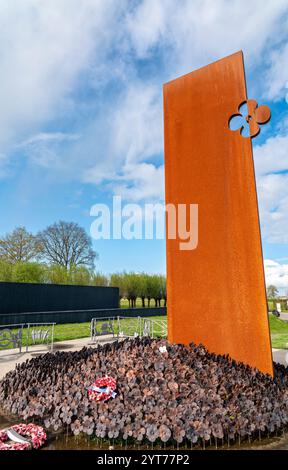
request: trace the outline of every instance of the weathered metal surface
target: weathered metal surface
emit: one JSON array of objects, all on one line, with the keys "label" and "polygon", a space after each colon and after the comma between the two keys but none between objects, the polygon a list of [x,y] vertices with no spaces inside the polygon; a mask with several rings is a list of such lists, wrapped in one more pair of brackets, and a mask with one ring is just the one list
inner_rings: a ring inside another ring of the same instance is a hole
[{"label": "weathered metal surface", "polygon": [[239,132],[232,132],[228,125],[230,116],[237,111],[239,104],[247,101],[246,87],[242,51],[179,78],[164,85],[165,169],[166,204],[199,204],[199,240],[197,249],[182,252],[179,248],[179,238],[167,240],[168,339],[180,343],[202,343],[212,352],[224,354],[257,368],[266,373],[273,374],[273,367],[267,307],[260,231],[251,138],[243,138]]},{"label": "weathered metal surface", "polygon": [[251,138],[255,137],[259,134],[260,130],[260,124],[264,124],[268,122],[270,119],[271,115],[269,107],[266,105],[262,105],[258,107],[257,101],[255,100],[248,100],[247,103],[250,132],[250,136]]}]

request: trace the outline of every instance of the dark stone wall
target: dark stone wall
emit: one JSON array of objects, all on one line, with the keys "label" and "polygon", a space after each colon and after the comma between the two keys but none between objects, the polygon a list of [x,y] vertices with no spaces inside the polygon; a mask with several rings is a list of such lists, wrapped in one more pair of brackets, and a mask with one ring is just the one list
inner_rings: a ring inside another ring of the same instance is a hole
[{"label": "dark stone wall", "polygon": [[16,283],[0,282],[0,324],[1,322],[1,316],[12,313],[37,312],[98,309],[119,308],[119,289],[115,287],[105,287],[83,286],[46,284]]},{"label": "dark stone wall", "polygon": [[90,322],[92,318],[115,317],[119,316],[124,317],[139,317],[137,316],[145,317],[166,315],[166,307],[153,307],[147,308],[135,308],[131,309],[117,308],[102,309],[82,310],[54,311],[38,312],[28,313],[0,314],[0,325],[24,324],[27,323],[50,323],[54,322],[58,324],[73,323]]}]

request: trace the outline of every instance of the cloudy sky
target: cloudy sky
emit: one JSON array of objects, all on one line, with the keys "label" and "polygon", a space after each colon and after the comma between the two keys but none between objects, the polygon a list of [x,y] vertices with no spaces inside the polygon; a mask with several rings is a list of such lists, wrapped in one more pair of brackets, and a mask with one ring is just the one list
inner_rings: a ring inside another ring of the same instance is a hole
[{"label": "cloudy sky", "polygon": [[[163,154],[162,83],[241,49],[244,53],[249,96],[270,105],[273,115],[272,121],[253,142],[257,179],[264,253],[268,283],[273,283],[288,291],[288,7],[288,0],[155,0],[0,0],[0,152],[1,234],[20,224],[35,232],[58,219],[77,221],[89,231],[91,223],[90,208],[95,203],[111,203],[112,195],[119,194],[128,202],[151,202],[163,200]],[[100,256],[97,268],[105,272],[126,269],[165,272],[165,246],[162,240],[134,241],[95,241],[95,247]]]}]

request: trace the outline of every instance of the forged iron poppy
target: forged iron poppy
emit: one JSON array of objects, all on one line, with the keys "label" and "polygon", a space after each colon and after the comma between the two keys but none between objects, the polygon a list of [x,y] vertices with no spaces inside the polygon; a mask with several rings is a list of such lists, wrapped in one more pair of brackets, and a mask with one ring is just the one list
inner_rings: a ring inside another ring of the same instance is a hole
[{"label": "forged iron poppy", "polygon": [[[136,338],[104,347],[85,348],[80,351],[49,354],[37,357],[18,366],[0,381],[0,403],[6,411],[27,419],[32,417],[44,423],[46,428],[67,430],[76,435],[83,433],[101,438],[111,438],[134,439],[139,442],[175,442],[179,445],[187,439],[191,444],[208,442],[212,439],[232,439],[258,436],[258,432],[271,434],[286,426],[288,421],[288,376],[285,367],[276,364],[274,380],[256,370],[233,361],[229,357],[211,354],[201,345],[170,345],[162,339],[158,340]],[[88,400],[87,389],[96,376],[112,376],[117,382],[117,395],[113,401],[97,402]],[[158,349],[165,346],[167,350],[164,355]]]}]

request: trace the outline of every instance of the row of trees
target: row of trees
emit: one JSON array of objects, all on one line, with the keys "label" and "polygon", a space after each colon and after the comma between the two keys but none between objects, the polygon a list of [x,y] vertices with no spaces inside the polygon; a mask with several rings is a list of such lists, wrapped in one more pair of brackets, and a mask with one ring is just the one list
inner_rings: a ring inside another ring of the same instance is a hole
[{"label": "row of trees", "polygon": [[129,306],[135,307],[137,298],[140,298],[144,307],[146,298],[149,307],[152,298],[158,307],[163,299],[166,306],[166,281],[165,276],[130,272],[117,273],[107,276],[95,271],[95,261],[98,255],[92,248],[92,240],[82,227],[75,223],[61,221],[52,225],[35,235],[29,232],[23,227],[18,227],[12,232],[0,238],[0,281],[82,285],[103,286],[114,286],[119,288],[121,299],[128,299]]},{"label": "row of trees", "polygon": [[120,299],[128,299],[129,307],[136,307],[136,299],[140,298],[144,308],[146,299],[149,307],[151,299],[154,299],[156,307],[160,305],[162,299],[166,306],[166,278],[162,275],[152,275],[145,273],[137,273],[129,272],[117,273],[107,276],[99,272],[96,272],[84,266],[73,266],[68,269],[59,265],[52,265],[36,262],[22,262],[10,263],[0,259],[0,281],[11,282],[45,283],[79,285],[102,286],[108,286],[119,287],[119,291]]},{"label": "row of trees", "polygon": [[102,274],[93,271],[84,266],[74,266],[68,269],[58,265],[54,264],[49,265],[45,263],[35,262],[18,262],[13,264],[3,260],[0,260],[0,281],[13,282],[42,283],[64,284],[81,285],[108,285],[109,280]]},{"label": "row of trees", "polygon": [[155,305],[159,307],[163,299],[165,306],[167,297],[166,292],[166,278],[162,275],[151,275],[144,273],[132,273],[134,272],[127,273],[125,272],[121,273],[112,274],[110,280],[110,285],[119,287],[120,298],[127,298],[130,307],[135,307],[137,298],[140,298],[142,303],[142,307],[145,307],[145,300],[147,299],[149,308],[151,299],[155,299]]}]

